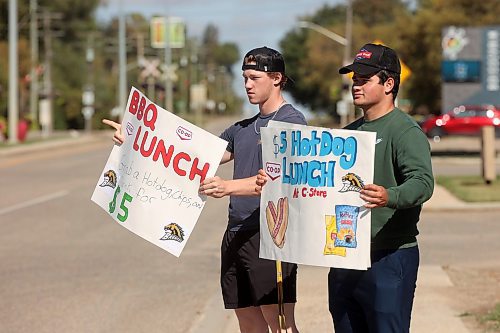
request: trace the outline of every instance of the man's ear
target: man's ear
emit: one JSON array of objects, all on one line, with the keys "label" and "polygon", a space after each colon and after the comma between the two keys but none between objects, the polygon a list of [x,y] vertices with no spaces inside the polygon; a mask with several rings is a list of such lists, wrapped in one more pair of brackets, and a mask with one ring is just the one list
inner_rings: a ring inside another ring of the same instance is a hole
[{"label": "man's ear", "polygon": [[386,95],[387,95],[391,94],[393,89],[395,85],[395,83],[394,78],[390,77],[385,81],[384,86],[384,91]]},{"label": "man's ear", "polygon": [[283,79],[283,74],[281,73],[275,73],[277,74],[273,76],[273,82],[274,80],[273,84],[276,86],[279,86],[281,83]]}]

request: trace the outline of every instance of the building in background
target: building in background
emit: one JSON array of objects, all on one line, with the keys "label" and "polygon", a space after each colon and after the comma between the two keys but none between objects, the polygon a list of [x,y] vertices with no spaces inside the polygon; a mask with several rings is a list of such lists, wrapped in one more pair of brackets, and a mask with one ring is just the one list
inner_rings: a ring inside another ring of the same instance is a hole
[{"label": "building in background", "polygon": [[442,29],[442,47],[443,53],[441,70],[442,78],[442,114],[460,105],[481,105],[486,104],[500,106],[500,26],[476,27],[460,27],[450,26]]}]

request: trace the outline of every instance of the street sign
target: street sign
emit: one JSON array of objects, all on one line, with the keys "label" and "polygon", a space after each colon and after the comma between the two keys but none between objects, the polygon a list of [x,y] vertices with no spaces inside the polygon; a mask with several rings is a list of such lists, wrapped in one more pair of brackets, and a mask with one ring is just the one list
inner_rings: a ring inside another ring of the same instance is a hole
[{"label": "street sign", "polygon": [[339,100],[336,104],[336,111],[339,116],[346,116],[348,113],[348,106],[346,101],[344,100]]},{"label": "street sign", "polygon": [[[185,23],[181,18],[177,17],[153,17],[150,22],[151,44],[152,48],[165,48],[166,46],[167,36],[170,48],[183,48],[185,44]],[[168,23],[168,37],[167,35],[167,21]]]},{"label": "street sign", "polygon": [[89,89],[90,90],[84,90],[82,94],[82,101],[83,105],[88,106],[90,106],[94,104],[95,98],[94,93],[93,91]]},{"label": "street sign", "polygon": [[168,22],[169,20],[169,29],[170,31],[169,36],[169,40],[170,48],[183,48],[185,43],[185,24],[181,18],[175,17],[169,17]]},{"label": "street sign", "polygon": [[49,99],[45,98],[40,100],[39,105],[39,122],[44,128],[49,126],[51,122],[51,103]]},{"label": "street sign", "polygon": [[91,106],[84,106],[82,109],[82,113],[85,119],[87,120],[91,118],[93,116],[94,112],[94,108]]},{"label": "street sign", "polygon": [[166,33],[165,24],[165,18],[163,17],[153,17],[150,22],[151,47],[156,48],[164,48],[165,46],[165,38],[166,40],[165,31]]},{"label": "street sign", "polygon": [[411,75],[412,73],[409,67],[400,59],[401,71],[400,80],[400,84],[401,84],[407,80]]},{"label": "street sign", "polygon": [[190,104],[190,108],[193,110],[201,109],[205,107],[206,106],[207,98],[207,88],[205,84],[192,84],[190,87],[190,97],[191,95]]}]

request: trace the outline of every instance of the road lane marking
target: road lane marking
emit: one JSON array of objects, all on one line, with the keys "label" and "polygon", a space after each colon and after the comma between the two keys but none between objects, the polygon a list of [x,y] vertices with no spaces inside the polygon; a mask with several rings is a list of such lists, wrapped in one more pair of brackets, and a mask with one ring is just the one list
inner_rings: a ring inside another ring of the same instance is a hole
[{"label": "road lane marking", "polygon": [[69,191],[65,190],[61,191],[59,191],[54,193],[43,196],[30,200],[24,202],[0,209],[0,216],[3,215],[10,213],[14,211],[18,210],[43,203],[65,196],[69,194]]}]

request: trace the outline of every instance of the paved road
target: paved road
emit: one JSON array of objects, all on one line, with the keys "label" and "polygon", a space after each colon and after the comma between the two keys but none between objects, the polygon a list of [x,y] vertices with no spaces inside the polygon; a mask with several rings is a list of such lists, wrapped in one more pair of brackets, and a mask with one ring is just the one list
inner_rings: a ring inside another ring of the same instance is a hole
[{"label": "paved road", "polygon": [[[218,293],[219,245],[226,221],[220,212],[226,210],[227,200],[210,200],[180,260],[117,225],[96,205],[89,200],[113,144],[107,138],[85,144],[0,158],[0,228],[0,332],[174,332],[186,332],[195,325],[208,300]],[[227,167],[220,172],[228,173]]]},{"label": "paved road", "polygon": [[[203,327],[207,309],[223,306],[218,300],[219,244],[225,225],[226,200],[209,200],[199,222],[180,259],[174,257],[129,232],[115,223],[96,205],[90,201],[90,196],[111,148],[111,141],[106,137],[86,144],[0,157],[0,264],[0,332],[173,332],[221,332],[223,328],[216,326],[225,318],[210,321],[211,327]],[[422,258],[423,265],[467,265],[472,269],[481,265],[496,265],[500,260],[500,225],[494,212],[455,213],[426,212],[420,221]],[[315,284],[304,273],[298,285]],[[219,174],[227,177],[230,173],[229,167],[221,167]],[[329,318],[324,316],[324,325],[331,326]],[[440,167],[446,169],[451,166],[443,162]]]}]

